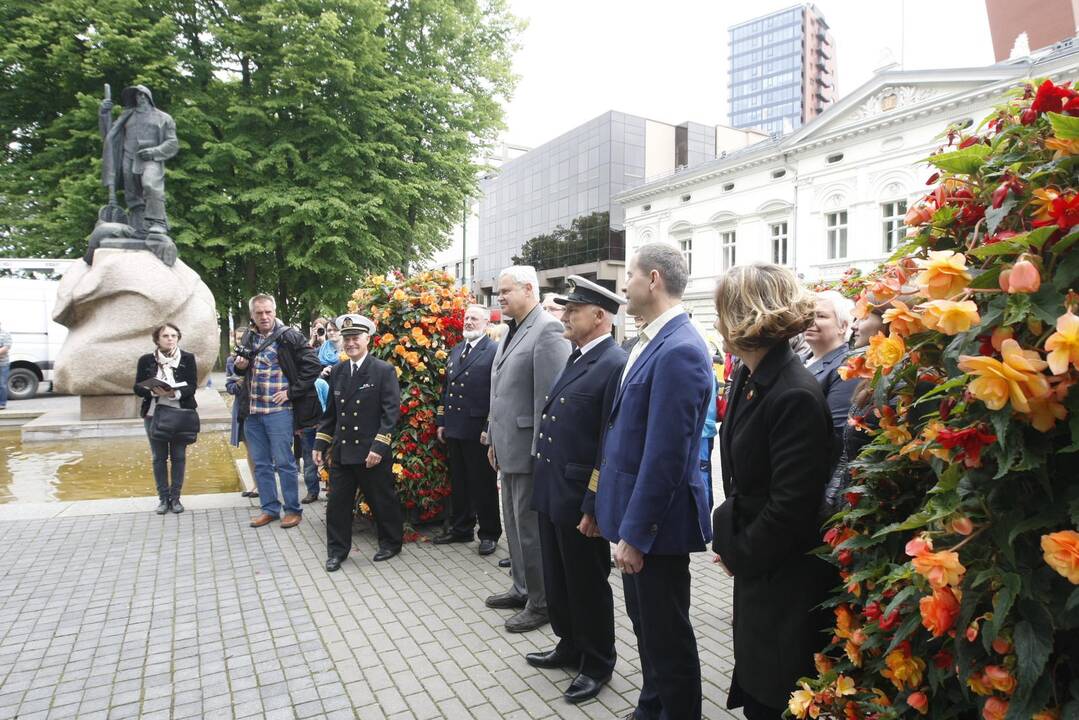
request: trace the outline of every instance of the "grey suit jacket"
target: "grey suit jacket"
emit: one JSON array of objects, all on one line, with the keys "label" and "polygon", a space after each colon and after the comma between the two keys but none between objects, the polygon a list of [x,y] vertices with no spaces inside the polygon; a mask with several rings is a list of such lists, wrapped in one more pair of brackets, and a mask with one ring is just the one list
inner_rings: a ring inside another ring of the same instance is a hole
[{"label": "grey suit jacket", "polygon": [[500,471],[511,474],[531,474],[541,415],[546,396],[564,367],[571,351],[569,342],[561,336],[565,326],[537,304],[507,343],[505,335],[499,343],[492,368],[488,442],[493,446]]}]

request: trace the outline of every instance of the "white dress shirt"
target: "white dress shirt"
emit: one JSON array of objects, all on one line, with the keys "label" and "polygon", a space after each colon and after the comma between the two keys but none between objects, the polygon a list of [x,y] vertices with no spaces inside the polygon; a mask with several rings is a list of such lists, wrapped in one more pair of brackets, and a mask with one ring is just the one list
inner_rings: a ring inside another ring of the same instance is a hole
[{"label": "white dress shirt", "polygon": [[684,308],[681,304],[677,304],[666,311],[640,330],[637,342],[632,349],[622,375],[620,385],[624,383],[633,365],[648,344],[663,328],[668,322],[684,312]]}]

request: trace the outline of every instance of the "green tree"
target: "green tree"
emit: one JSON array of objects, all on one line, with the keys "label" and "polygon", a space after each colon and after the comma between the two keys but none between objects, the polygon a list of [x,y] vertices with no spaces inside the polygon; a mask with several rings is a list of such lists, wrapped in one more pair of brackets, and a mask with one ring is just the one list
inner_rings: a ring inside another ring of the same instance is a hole
[{"label": "green tree", "polygon": [[624,231],[611,229],[608,211],[600,211],[574,218],[568,229],[560,225],[551,232],[534,237],[525,242],[519,254],[511,258],[513,263],[532,265],[538,269],[547,269],[611,259],[624,260]]},{"label": "green tree", "polygon": [[157,105],[175,117],[182,150],[167,166],[168,211],[182,259],[198,271],[216,295],[221,313],[244,317],[243,299],[258,290],[274,292],[283,318],[294,321],[312,310],[339,311],[365,275],[405,265],[440,248],[466,197],[475,192],[476,158],[501,126],[502,104],[515,82],[509,66],[520,25],[501,0],[50,0],[9,0],[0,7],[0,136],[11,139],[0,151],[0,252],[7,255],[80,256],[106,192],[100,185],[100,144],[96,116],[104,82],[115,89],[139,82],[152,88]]}]

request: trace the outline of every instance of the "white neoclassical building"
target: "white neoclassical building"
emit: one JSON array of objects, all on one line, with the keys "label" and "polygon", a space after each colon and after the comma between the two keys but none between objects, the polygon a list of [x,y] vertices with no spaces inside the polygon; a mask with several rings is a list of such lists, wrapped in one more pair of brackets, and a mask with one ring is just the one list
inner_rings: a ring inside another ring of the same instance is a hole
[{"label": "white neoclassical building", "polygon": [[950,123],[978,124],[1013,89],[1029,78],[1051,77],[1055,82],[1079,78],[1079,40],[1072,40],[1025,58],[979,68],[917,71],[884,70],[797,132],[765,141],[686,170],[652,179],[613,198],[625,207],[627,257],[641,244],[660,240],[680,246],[690,264],[692,275],[685,302],[702,329],[710,327],[714,316],[711,295],[717,275],[734,264],[765,261],[787,264],[808,280],[839,277],[850,266],[868,270],[887,258],[904,234],[903,219],[908,207],[926,194],[926,182],[933,171],[922,161],[941,144],[940,134]]}]

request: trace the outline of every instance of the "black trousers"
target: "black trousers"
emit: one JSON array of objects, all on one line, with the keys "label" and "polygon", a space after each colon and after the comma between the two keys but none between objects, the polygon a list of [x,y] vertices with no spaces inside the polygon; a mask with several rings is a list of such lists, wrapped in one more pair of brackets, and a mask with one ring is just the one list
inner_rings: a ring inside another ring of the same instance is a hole
[{"label": "black trousers", "polygon": [[327,501],[326,516],[328,557],[347,558],[352,545],[352,525],[357,489],[361,490],[371,510],[376,528],[379,549],[399,550],[403,541],[403,516],[399,499],[395,491],[391,460],[384,458],[379,464],[369,469],[364,465],[340,464],[333,462],[330,467],[330,479],[332,490]]},{"label": "black trousers", "polygon": [[581,657],[579,672],[596,679],[609,677],[615,665],[613,598],[608,579],[610,571],[610,546],[606,538],[587,538],[573,526],[556,525],[545,513],[539,512],[539,529],[548,612],[552,628],[559,638],[558,649]]},{"label": "black trousers", "polygon": [[497,541],[502,533],[496,473],[488,462],[487,448],[477,440],[461,440],[446,437],[446,441],[452,494],[452,514],[450,520],[450,532],[455,535],[472,537],[477,519],[479,523],[478,539]]},{"label": "black trousers", "polygon": [[634,574],[623,574],[623,585],[627,609],[637,640],[642,667],[643,685],[636,710],[638,720],[700,720],[702,712],[701,670],[695,635],[689,619],[690,593],[689,554],[683,555],[645,555],[642,572]]}]

